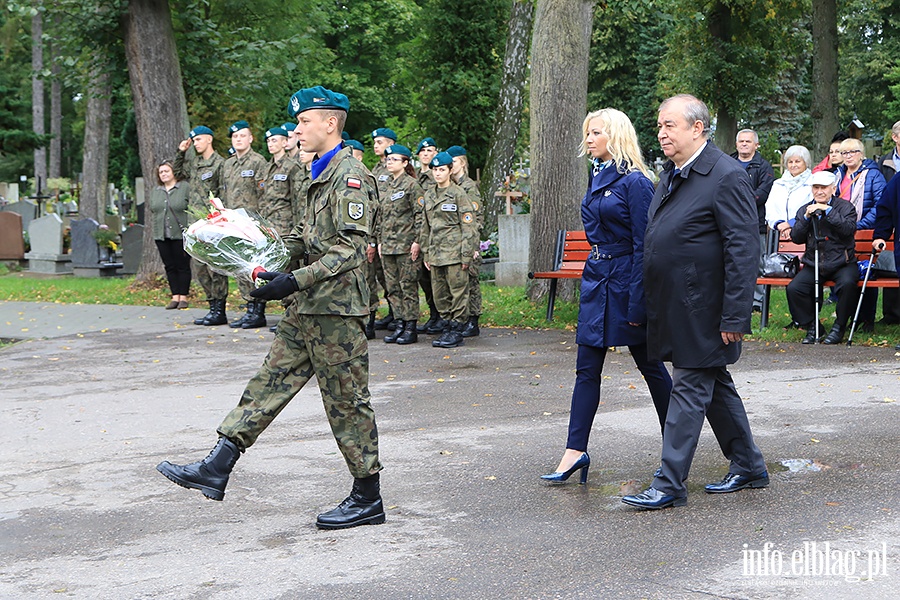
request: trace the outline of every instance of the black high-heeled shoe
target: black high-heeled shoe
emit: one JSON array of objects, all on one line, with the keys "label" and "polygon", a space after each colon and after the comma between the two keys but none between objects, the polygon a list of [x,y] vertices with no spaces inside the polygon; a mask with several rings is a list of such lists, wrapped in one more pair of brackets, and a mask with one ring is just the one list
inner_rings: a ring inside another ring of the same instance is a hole
[{"label": "black high-heeled shoe", "polygon": [[540,479],[554,483],[561,483],[567,481],[574,472],[581,469],[580,484],[586,484],[589,465],[590,467],[590,458],[587,452],[584,452],[580,458],[567,470],[563,472],[559,471],[550,474],[542,475]]}]

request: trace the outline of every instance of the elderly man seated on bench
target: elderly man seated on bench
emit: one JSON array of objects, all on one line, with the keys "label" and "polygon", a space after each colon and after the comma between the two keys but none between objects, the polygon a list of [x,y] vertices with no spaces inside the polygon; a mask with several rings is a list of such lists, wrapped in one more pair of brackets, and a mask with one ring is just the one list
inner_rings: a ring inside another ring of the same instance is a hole
[{"label": "elderly man seated on bench", "polygon": [[[835,178],[830,172],[821,171],[810,176],[813,200],[798,209],[795,223],[790,233],[793,243],[806,244],[806,249],[801,261],[804,266],[787,287],[787,300],[793,320],[808,329],[802,344],[818,343],[818,308],[815,304],[815,297],[822,298],[822,284],[826,281],[834,281],[838,299],[836,310],[836,319],[831,330],[823,340],[823,344],[839,344],[842,340],[849,320],[857,303],[859,274],[855,249],[856,211],[852,203],[835,196]],[[818,296],[816,296],[816,265],[818,269]]]}]

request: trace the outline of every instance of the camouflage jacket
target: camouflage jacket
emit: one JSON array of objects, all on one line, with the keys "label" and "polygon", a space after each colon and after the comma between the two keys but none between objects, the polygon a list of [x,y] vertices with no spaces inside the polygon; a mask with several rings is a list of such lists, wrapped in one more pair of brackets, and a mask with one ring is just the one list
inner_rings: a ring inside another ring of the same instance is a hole
[{"label": "camouflage jacket", "polygon": [[244,208],[259,212],[259,200],[261,195],[267,164],[262,156],[251,149],[240,159],[236,154],[227,159],[224,164],[224,194],[223,201],[227,208]]},{"label": "camouflage jacket", "polygon": [[311,175],[308,165],[296,159],[294,159],[298,166],[298,176],[294,179],[293,184],[294,189],[292,195],[292,200],[293,222],[295,226],[301,226],[305,219],[305,208],[307,192],[311,181]]},{"label": "camouflage jacket", "polygon": [[375,224],[377,243],[381,245],[381,254],[396,255],[409,253],[411,244],[421,239],[423,220],[424,193],[416,179],[403,172],[399,177],[388,182],[386,197],[379,199],[380,205]]},{"label": "camouflage jacket", "polygon": [[303,176],[298,162],[284,154],[278,162],[274,158],[267,164],[262,183],[262,195],[259,201],[259,214],[268,220],[282,236],[287,235],[294,227],[294,210],[295,202],[294,195],[299,187],[297,180]]},{"label": "camouflage jacket", "polygon": [[310,181],[304,211],[306,218],[284,239],[293,258],[299,258],[301,266],[293,271],[300,291],[295,295],[297,310],[302,314],[323,314],[345,316],[363,316],[368,314],[369,292],[362,266],[366,260],[366,242],[370,229],[370,204],[377,199],[375,180],[364,165],[353,157],[351,148],[342,148],[330,161],[318,178]]},{"label": "camouflage jacket", "polygon": [[[371,173],[375,179],[378,195],[378,201],[371,209],[371,217],[374,221],[377,217],[380,202],[383,196],[387,193],[387,189],[391,176],[385,165],[385,159],[383,158],[371,169]],[[369,243],[373,244],[377,243],[374,226],[370,233]]]},{"label": "camouflage jacket", "polygon": [[473,206],[475,216],[479,234],[483,226],[484,218],[480,193],[476,182],[463,173],[457,181],[454,177],[454,182],[461,187],[467,194]]},{"label": "camouflage jacket", "polygon": [[420,170],[417,175],[417,179],[420,185],[423,189],[425,191],[436,186],[431,170],[425,171]]},{"label": "camouflage jacket", "polygon": [[421,244],[425,255],[425,260],[429,265],[442,266],[457,264],[469,264],[478,246],[478,230],[469,195],[458,185],[452,183],[445,189],[436,188],[426,191],[424,199],[425,227]]},{"label": "camouflage jacket", "polygon": [[[189,149],[190,156],[186,156],[186,152],[177,151],[174,159],[173,170],[179,180],[187,179],[190,185],[189,202],[188,207],[209,212],[209,194],[212,193],[214,197],[222,198],[224,179],[223,173],[224,161],[221,155],[215,152],[207,159],[198,156],[193,149]],[[189,220],[194,221],[189,216]]]}]

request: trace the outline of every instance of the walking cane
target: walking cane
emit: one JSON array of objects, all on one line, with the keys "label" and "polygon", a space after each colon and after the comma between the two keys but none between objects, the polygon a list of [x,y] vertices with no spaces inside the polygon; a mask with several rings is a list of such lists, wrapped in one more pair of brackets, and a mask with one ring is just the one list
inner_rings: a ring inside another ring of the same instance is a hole
[{"label": "walking cane", "polygon": [[813,213],[813,217],[811,221],[815,245],[814,246],[814,283],[815,289],[814,293],[815,311],[814,319],[815,335],[815,344],[818,344],[820,335],[819,334],[820,323],[819,316],[821,310],[820,295],[821,297],[820,286],[819,263],[819,245],[820,239],[818,225],[818,219],[821,215],[823,211],[820,210]]},{"label": "walking cane", "polygon": [[860,293],[855,313],[853,319],[847,344],[848,348],[852,345],[852,341],[861,308],[866,287],[870,277],[871,270],[876,258],[877,253],[881,251],[884,247],[883,243],[879,248],[873,249],[865,273],[863,283]]}]

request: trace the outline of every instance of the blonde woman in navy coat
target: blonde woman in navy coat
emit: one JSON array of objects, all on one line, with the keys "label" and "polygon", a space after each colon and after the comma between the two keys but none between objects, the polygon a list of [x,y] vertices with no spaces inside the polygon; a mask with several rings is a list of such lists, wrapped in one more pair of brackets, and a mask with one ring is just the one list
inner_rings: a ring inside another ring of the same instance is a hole
[{"label": "blonde woman in navy coat", "polygon": [[643,287],[643,243],[649,207],[655,190],[642,159],[633,125],[625,114],[617,110],[606,108],[586,115],[583,126],[582,155],[588,154],[593,158],[590,184],[581,206],[582,219],[592,250],[583,272],[576,342],[578,346],[575,386],[573,392],[566,450],[555,472],[541,478],[554,483],[564,482],[576,471],[581,470],[580,483],[585,484],[590,460],[587,450],[588,438],[599,403],[603,367],[608,347],[627,346],[651,393],[661,428],[664,426],[672,382],[662,362],[647,360],[646,317]]}]

